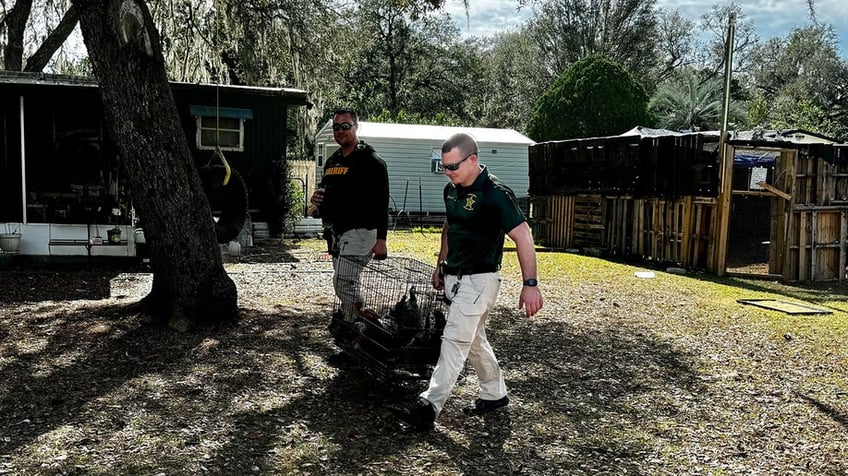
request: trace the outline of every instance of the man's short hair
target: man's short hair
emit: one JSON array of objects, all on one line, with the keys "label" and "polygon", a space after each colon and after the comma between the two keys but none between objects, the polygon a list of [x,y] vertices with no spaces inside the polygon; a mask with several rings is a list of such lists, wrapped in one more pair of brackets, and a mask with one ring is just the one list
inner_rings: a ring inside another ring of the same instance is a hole
[{"label": "man's short hair", "polygon": [[478,146],[476,140],[471,135],[464,133],[456,133],[444,141],[441,149],[442,153],[447,153],[456,148],[458,148],[462,156],[467,156],[473,154],[478,155]]},{"label": "man's short hair", "polygon": [[337,115],[349,114],[353,120],[354,124],[358,124],[358,116],[354,109],[350,108],[339,108],[334,111],[334,116]]}]

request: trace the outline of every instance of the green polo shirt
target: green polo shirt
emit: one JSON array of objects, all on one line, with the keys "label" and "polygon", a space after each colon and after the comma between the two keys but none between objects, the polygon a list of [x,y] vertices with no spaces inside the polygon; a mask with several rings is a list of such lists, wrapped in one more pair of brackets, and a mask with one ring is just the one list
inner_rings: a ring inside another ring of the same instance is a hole
[{"label": "green polo shirt", "polygon": [[502,259],[505,234],[526,220],[517,204],[513,191],[495,176],[489,173],[486,167],[482,166],[481,173],[472,185],[468,187],[457,186],[451,183],[444,188],[444,196],[448,226],[448,252],[445,264],[450,267],[461,268],[485,265],[500,265]]}]

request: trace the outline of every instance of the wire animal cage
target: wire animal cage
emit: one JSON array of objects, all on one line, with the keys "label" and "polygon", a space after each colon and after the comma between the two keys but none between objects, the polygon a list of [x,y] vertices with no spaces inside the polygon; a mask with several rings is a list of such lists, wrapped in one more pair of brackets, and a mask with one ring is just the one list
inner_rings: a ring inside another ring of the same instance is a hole
[{"label": "wire animal cage", "polygon": [[413,258],[391,257],[380,261],[360,256],[340,256],[334,281],[336,297],[330,331],[337,346],[354,358],[367,372],[382,380],[405,380],[428,379],[439,356],[442,332],[446,322],[446,304],[443,293],[432,288],[431,279],[434,268]]}]

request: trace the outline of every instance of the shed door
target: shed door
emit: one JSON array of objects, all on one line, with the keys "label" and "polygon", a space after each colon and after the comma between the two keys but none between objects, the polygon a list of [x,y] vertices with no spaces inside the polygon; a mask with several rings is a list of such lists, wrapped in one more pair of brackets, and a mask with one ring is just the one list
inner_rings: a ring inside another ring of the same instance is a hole
[{"label": "shed door", "polygon": [[781,260],[776,259],[774,245],[782,241],[773,234],[775,229],[772,225],[775,216],[780,214],[776,201],[783,200],[774,195],[776,170],[779,166],[779,154],[773,151],[734,149],[734,160],[726,258],[726,271],[730,273],[743,274],[781,274]]}]

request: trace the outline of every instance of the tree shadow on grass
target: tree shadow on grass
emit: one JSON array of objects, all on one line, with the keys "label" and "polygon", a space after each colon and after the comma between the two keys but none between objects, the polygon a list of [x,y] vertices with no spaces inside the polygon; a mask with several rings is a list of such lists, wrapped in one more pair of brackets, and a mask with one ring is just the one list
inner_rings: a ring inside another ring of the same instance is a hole
[{"label": "tree shadow on grass", "polygon": [[[673,418],[685,401],[706,392],[694,374],[695,359],[647,332],[626,327],[582,331],[560,321],[529,320],[502,308],[490,327],[490,337],[506,372],[512,403],[506,410],[481,418],[466,418],[458,408],[475,399],[474,377],[456,389],[434,431],[423,435],[402,429],[387,407],[410,402],[427,382],[388,385],[376,381],[364,372],[330,369],[323,360],[335,351],[327,335],[325,314],[283,309],[275,313],[245,309],[240,324],[214,332],[181,334],[142,326],[120,307],[104,306],[21,318],[32,338],[31,345],[5,343],[0,378],[7,386],[0,396],[0,453],[9,455],[42,454],[42,459],[15,470],[38,472],[46,460],[50,470],[73,472],[76,467],[91,470],[100,460],[123,472],[190,474],[283,474],[300,471],[316,474],[452,473],[471,474],[555,474],[591,470],[640,473],[655,448],[638,434],[660,419]],[[20,330],[7,328],[7,336],[19,335]]]},{"label": "tree shadow on grass", "polygon": [[[797,300],[821,307],[826,310],[848,312],[848,284],[836,282],[787,283],[763,279],[749,279],[734,277],[721,277],[710,275],[692,275],[692,279],[738,288],[753,293],[749,298],[757,298],[764,294],[775,294],[783,296],[790,300]],[[825,303],[836,303],[836,306]]]},{"label": "tree shadow on grass", "polygon": [[[657,451],[645,437],[660,421],[672,419],[694,400],[705,397],[707,389],[697,375],[698,357],[674,346],[648,331],[627,326],[580,329],[561,321],[528,319],[511,309],[501,308],[491,327],[490,338],[504,368],[515,406],[511,408],[514,425],[530,425],[528,445],[521,451],[545,454],[545,464],[535,459],[528,469],[532,473],[550,474],[555,469],[566,472],[587,470],[638,473],[645,470],[647,457]],[[521,415],[523,408],[531,412]]]},{"label": "tree shadow on grass", "polygon": [[[91,467],[91,461],[105,461],[122,472],[151,472],[163,467],[181,474],[199,473],[203,464],[224,475],[237,466],[241,475],[251,471],[243,466],[265,434],[284,435],[313,421],[331,436],[334,428],[341,432],[335,439],[362,439],[338,421],[349,417],[351,408],[360,419],[361,435],[374,428],[368,411],[351,404],[349,398],[378,394],[370,381],[344,374],[329,379],[331,372],[321,361],[333,351],[324,335],[326,323],[312,316],[245,313],[249,316],[237,326],[194,333],[181,333],[141,325],[120,306],[90,305],[78,311],[57,311],[45,305],[16,322],[0,321],[3,336],[18,339],[0,346],[0,447],[0,454],[24,458],[7,466],[23,472],[44,470],[73,473]],[[315,447],[307,446],[303,462],[320,463],[320,440]],[[254,417],[252,409],[243,414],[238,408],[269,407],[273,408]],[[282,421],[288,422],[270,433],[263,429]]]},{"label": "tree shadow on grass", "polygon": [[162,372],[180,365],[180,349],[199,342],[201,335],[176,335],[166,330],[140,326],[131,320],[124,306],[91,306],[80,310],[68,311],[48,306],[36,310],[37,316],[22,316],[14,322],[6,320],[3,332],[7,338],[14,337],[14,341],[3,341],[2,355],[7,363],[0,368],[0,379],[6,388],[0,395],[0,427],[9,429],[0,443],[0,452],[8,453],[32,443],[38,437],[64,425],[78,423],[83,410],[106,394],[114,392],[128,381],[143,374]]},{"label": "tree shadow on grass", "polygon": [[[114,268],[98,268],[94,271],[89,270],[34,267],[0,270],[0,303],[33,302],[49,301],[94,300],[109,298],[110,292],[111,280],[124,271]],[[70,287],[68,283],[77,283]]]},{"label": "tree shadow on grass", "polygon": [[[466,474],[561,474],[572,471],[603,470],[638,473],[644,470],[647,458],[658,451],[640,433],[660,419],[674,418],[688,398],[704,398],[705,389],[693,370],[697,360],[644,331],[623,328],[585,333],[560,322],[533,321],[515,316],[512,310],[503,310],[489,334],[507,373],[513,402],[508,409],[482,418],[466,417],[458,410],[477,396],[474,385],[458,386],[439,419],[435,431],[423,434],[402,430],[386,406],[409,403],[427,382],[403,388],[384,387],[360,373],[341,372],[329,379],[315,378],[312,390],[288,401],[284,406],[262,411],[246,411],[237,416],[237,427],[266,429],[253,443],[250,460],[259,468],[293,470],[304,464],[326,474],[375,474],[407,471],[394,465],[407,464]],[[235,440],[221,451],[215,461],[218,468],[237,460],[244,450]],[[313,440],[311,453],[298,448],[297,436]],[[291,461],[285,455],[302,455]]]},{"label": "tree shadow on grass", "polygon": [[818,399],[806,394],[800,392],[796,394],[802,399],[827,416],[847,429],[848,429],[848,415],[841,413],[835,408],[828,404],[823,402]]}]

